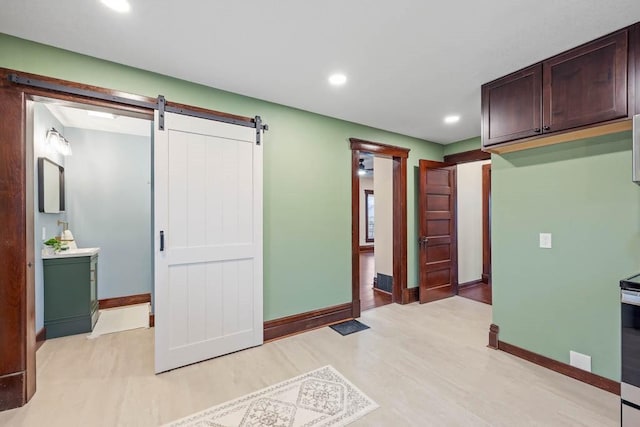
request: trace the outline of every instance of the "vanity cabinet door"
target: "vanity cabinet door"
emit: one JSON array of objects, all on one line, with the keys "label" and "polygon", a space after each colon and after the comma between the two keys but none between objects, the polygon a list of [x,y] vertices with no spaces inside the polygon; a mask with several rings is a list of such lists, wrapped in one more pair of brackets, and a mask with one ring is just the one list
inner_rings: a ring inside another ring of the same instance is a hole
[{"label": "vanity cabinet door", "polygon": [[628,30],[624,29],[618,32],[559,55],[543,62],[543,132],[548,133],[602,122],[627,116],[627,84]]},{"label": "vanity cabinet door", "polygon": [[538,64],[486,84],[482,86],[482,123],[483,145],[486,146],[528,137],[537,135],[541,133],[542,80],[542,66]]},{"label": "vanity cabinet door", "polygon": [[[97,256],[91,257],[85,256],[51,259],[43,259],[44,281],[44,322],[47,338],[52,338],[88,332],[92,330],[94,323],[94,313],[98,305],[96,289],[97,283]],[[91,281],[94,274],[93,269],[96,274],[96,282]]]}]

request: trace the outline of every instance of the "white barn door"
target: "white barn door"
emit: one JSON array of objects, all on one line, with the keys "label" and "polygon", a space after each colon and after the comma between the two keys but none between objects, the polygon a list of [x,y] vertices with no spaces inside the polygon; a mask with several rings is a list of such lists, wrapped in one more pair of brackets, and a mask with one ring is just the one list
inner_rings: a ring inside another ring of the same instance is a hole
[{"label": "white barn door", "polygon": [[257,345],[263,343],[262,164],[262,146],[256,144],[256,129],[165,112],[165,130],[157,130],[158,114],[156,110],[154,142],[155,294],[155,369],[158,373]]}]

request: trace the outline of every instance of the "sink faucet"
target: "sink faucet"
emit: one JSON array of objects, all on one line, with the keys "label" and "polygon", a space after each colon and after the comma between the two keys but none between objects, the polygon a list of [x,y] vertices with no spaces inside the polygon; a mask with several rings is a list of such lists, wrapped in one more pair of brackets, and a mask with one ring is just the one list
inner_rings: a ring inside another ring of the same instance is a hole
[{"label": "sink faucet", "polygon": [[62,231],[63,232],[67,230],[68,230],[68,221],[57,220],[57,225],[61,225],[63,226]]}]

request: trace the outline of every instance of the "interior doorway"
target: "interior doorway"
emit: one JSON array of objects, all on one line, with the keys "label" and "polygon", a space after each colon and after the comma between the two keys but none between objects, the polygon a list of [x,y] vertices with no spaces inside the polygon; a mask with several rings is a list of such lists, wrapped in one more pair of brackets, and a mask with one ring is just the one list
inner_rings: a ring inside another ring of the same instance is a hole
[{"label": "interior doorway", "polygon": [[[393,274],[390,269],[391,259],[391,242],[388,237],[392,237],[391,222],[391,202],[392,182],[389,170],[376,174],[376,169],[384,168],[389,169],[389,159],[375,158],[372,153],[362,152],[359,160],[358,171],[360,185],[359,206],[360,234],[360,291],[361,311],[367,310],[391,303],[392,299],[391,288],[386,289],[382,286],[389,284],[384,275],[376,267],[381,266],[389,271],[387,277]],[[385,246],[384,250],[381,245]]]},{"label": "interior doorway", "polygon": [[389,162],[389,173],[391,184],[390,193],[390,227],[392,243],[389,248],[391,252],[390,259],[390,281],[388,289],[392,302],[403,304],[411,302],[411,296],[407,286],[407,200],[406,179],[407,161],[409,150],[404,148],[354,138],[350,138],[350,146],[352,153],[351,171],[352,181],[352,317],[359,317],[362,309],[361,292],[361,285],[367,286],[367,281],[361,277],[367,265],[362,265],[360,245],[361,226],[360,207],[361,188],[359,171],[362,157],[365,152],[367,156],[383,159]]},{"label": "interior doorway", "polygon": [[456,186],[458,211],[457,218],[458,259],[457,263],[458,281],[457,295],[488,304],[492,304],[491,265],[491,172],[490,154],[477,150],[445,156],[445,162],[456,165],[457,175]]},{"label": "interior doorway", "polygon": [[[249,118],[166,101],[162,95],[153,98],[41,76],[4,69],[0,71],[0,109],[5,120],[0,121],[0,145],[2,153],[0,157],[0,179],[4,184],[7,203],[0,208],[0,214],[8,231],[1,249],[7,262],[0,264],[1,277],[10,278],[11,286],[4,286],[0,300],[0,321],[3,325],[5,333],[0,335],[0,348],[11,349],[3,354],[3,368],[0,372],[0,381],[3,391],[3,398],[0,402],[0,409],[9,409],[25,405],[36,392],[36,342],[34,266],[35,262],[34,255],[37,248],[33,217],[35,205],[34,190],[35,171],[33,146],[30,142],[32,129],[27,122],[29,118],[27,107],[29,102],[52,99],[61,104],[71,106],[78,104],[88,105],[92,110],[106,112],[117,111],[124,115],[153,120],[155,110],[160,112],[160,119],[156,124],[159,130],[165,129],[165,112],[195,117],[222,122],[253,129],[254,143],[259,146],[265,127],[259,116]],[[153,236],[154,252],[161,246],[162,236]],[[117,164],[111,173],[118,173]],[[37,230],[38,238],[42,231]]]},{"label": "interior doorway", "polygon": [[[38,97],[26,100],[26,145],[28,153],[26,168],[32,171],[33,195],[33,211],[28,214],[33,222],[33,243],[35,330],[37,349],[47,340],[77,334],[89,334],[95,338],[105,331],[112,332],[149,326],[153,276],[151,228],[152,224],[151,119],[112,108],[100,107],[48,97]],[[43,174],[42,164],[55,165],[60,174],[54,177]],[[52,197],[60,203],[49,204]]]}]

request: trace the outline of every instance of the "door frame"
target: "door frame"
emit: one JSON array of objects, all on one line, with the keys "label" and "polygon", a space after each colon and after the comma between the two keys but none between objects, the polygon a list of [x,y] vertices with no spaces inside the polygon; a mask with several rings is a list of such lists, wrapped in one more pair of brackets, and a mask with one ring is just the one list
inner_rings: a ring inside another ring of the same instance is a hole
[{"label": "door frame", "polygon": [[[483,283],[491,284],[491,244],[490,211],[491,177],[491,164],[482,165],[482,209],[483,217],[482,221],[483,227],[483,269],[481,279]],[[491,153],[476,149],[444,156],[444,162],[459,165],[457,164],[487,160],[491,160]],[[456,260],[456,270],[457,268],[457,258]]]},{"label": "door frame", "polygon": [[[0,242],[0,258],[5,260],[0,266],[0,322],[3,326],[3,333],[0,337],[0,387],[2,394],[0,401],[0,411],[20,407],[27,403],[36,392],[36,380],[35,289],[34,264],[35,260],[33,210],[33,148],[28,139],[31,132],[27,127],[27,101],[43,98],[58,100],[64,103],[89,105],[101,109],[118,110],[125,114],[153,120],[153,109],[135,106],[125,103],[156,103],[157,99],[121,91],[38,75],[0,67],[0,114],[4,118],[0,122],[0,194],[7,203],[0,204],[0,220],[5,228],[4,238]],[[244,122],[255,123],[255,119],[182,104],[167,102],[171,106],[204,112]],[[8,77],[12,74],[18,74],[23,77],[48,83],[48,88],[12,83]],[[57,88],[63,87],[76,89],[85,95],[73,94]],[[88,90],[109,98],[105,99],[86,95]]]},{"label": "door frame", "polygon": [[349,138],[352,153],[351,170],[351,182],[352,194],[351,203],[352,225],[352,314],[354,318],[360,317],[361,312],[360,291],[360,263],[359,259],[360,223],[359,198],[360,186],[358,172],[360,153],[372,153],[374,157],[391,158],[393,171],[392,178],[393,222],[393,277],[392,302],[407,305],[410,301],[410,295],[407,288],[407,160],[410,149],[354,138]]},{"label": "door frame", "polygon": [[487,284],[491,284],[491,274],[492,270],[491,259],[491,211],[490,207],[491,187],[491,163],[482,166],[482,206],[483,246],[483,262],[482,281]]}]

